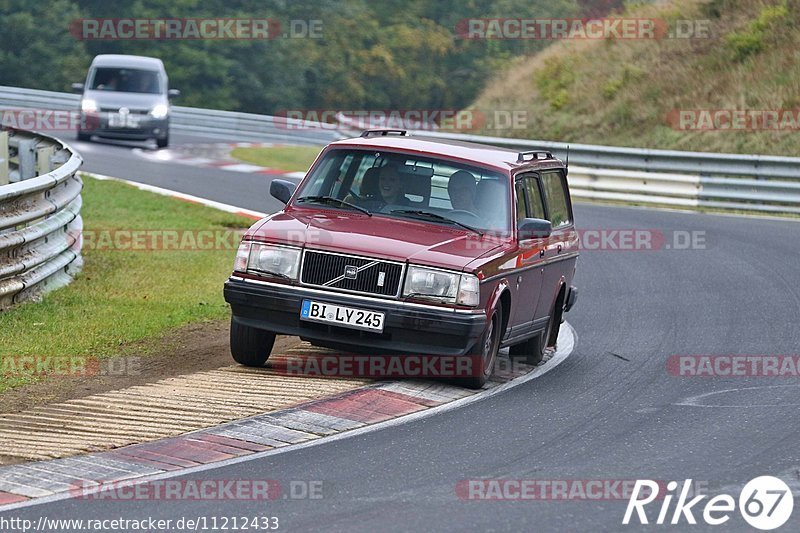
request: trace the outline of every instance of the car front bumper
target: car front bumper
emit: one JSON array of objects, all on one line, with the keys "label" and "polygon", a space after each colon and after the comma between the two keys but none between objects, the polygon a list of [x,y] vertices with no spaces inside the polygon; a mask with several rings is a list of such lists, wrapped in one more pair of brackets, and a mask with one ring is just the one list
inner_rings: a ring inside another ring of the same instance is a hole
[{"label": "car front bumper", "polygon": [[156,138],[162,139],[167,137],[169,132],[169,117],[160,119],[156,119],[145,115],[137,115],[138,121],[135,127],[113,127],[109,125],[109,113],[104,112],[99,114],[87,115],[82,114],[80,124],[81,124],[80,133],[102,137],[126,140],[146,140]]},{"label": "car front bumper", "polygon": [[[486,314],[481,311],[463,311],[375,298],[337,293],[295,286],[231,277],[224,285],[224,298],[231,306],[234,320],[243,325],[286,335],[298,336],[313,343],[336,348],[373,351],[379,353],[384,351],[408,354],[445,355],[449,356],[464,355],[472,348],[487,327]],[[301,305],[305,299],[386,313],[383,333],[364,331],[300,319]]]}]

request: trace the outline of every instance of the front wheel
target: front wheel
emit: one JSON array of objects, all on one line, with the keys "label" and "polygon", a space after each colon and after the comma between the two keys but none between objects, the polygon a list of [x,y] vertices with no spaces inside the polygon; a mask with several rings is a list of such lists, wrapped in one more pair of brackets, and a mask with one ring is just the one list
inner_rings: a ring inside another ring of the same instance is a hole
[{"label": "front wheel", "polygon": [[89,142],[91,139],[91,134],[78,131],[77,136],[77,140],[80,141],[85,142]]},{"label": "front wheel", "polygon": [[491,320],[487,329],[483,335],[470,352],[471,360],[476,363],[477,368],[472,369],[473,375],[468,378],[461,378],[457,380],[458,384],[471,389],[478,389],[482,387],[492,375],[499,350],[500,340],[502,333],[502,308],[500,307],[493,312]]},{"label": "front wheel", "polygon": [[164,148],[168,147],[169,143],[169,136],[167,136],[162,139],[163,138],[158,138],[156,139],[156,143],[158,148]]},{"label": "front wheel", "polygon": [[276,334],[274,333],[240,324],[232,318],[230,329],[230,348],[233,359],[238,363],[252,367],[262,367],[269,357],[275,341]]}]

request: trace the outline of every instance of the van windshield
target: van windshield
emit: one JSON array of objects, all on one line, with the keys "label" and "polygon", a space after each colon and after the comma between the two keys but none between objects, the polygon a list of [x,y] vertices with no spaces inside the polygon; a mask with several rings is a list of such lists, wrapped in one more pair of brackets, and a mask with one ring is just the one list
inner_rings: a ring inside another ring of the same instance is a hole
[{"label": "van windshield", "polygon": [[93,76],[90,85],[90,89],[94,90],[120,92],[151,94],[157,94],[161,93],[159,74],[157,71],[124,68],[106,67],[101,67],[94,70]]}]

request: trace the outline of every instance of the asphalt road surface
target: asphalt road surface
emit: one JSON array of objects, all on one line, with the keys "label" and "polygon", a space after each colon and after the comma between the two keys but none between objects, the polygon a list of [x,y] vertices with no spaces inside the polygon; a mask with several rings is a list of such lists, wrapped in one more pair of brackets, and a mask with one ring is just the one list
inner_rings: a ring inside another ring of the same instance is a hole
[{"label": "asphalt road surface", "polygon": [[[188,475],[182,479],[274,479],[286,486],[291,480],[322,481],[322,499],[243,502],[64,500],[7,512],[4,517],[47,518],[170,518],[277,516],[284,531],[620,531],[644,527],[621,525],[627,500],[565,500],[485,501],[460,499],[456,489],[460,481],[474,479],[599,480],[694,480],[713,494],[730,493],[737,499],[742,486],[753,477],[776,474],[792,485],[796,494],[800,483],[800,382],[797,377],[678,377],[666,370],[670,355],[773,355],[798,353],[800,304],[800,222],[659,211],[655,210],[578,204],[575,211],[579,228],[586,230],[638,229],[665,236],[661,250],[585,250],[580,257],[576,282],[581,291],[578,303],[568,318],[579,336],[572,355],[552,372],[504,393],[438,415],[319,445]],[[86,157],[86,170],[128,178],[264,212],[276,207],[268,201],[268,178],[141,161],[121,146],[75,144]],[[721,530],[751,530],[736,511]],[[796,509],[785,530],[799,530],[800,509]],[[695,246],[682,250],[687,235],[694,235]],[[656,519],[660,503],[648,508],[651,522]],[[690,529],[684,519],[674,530]]]}]

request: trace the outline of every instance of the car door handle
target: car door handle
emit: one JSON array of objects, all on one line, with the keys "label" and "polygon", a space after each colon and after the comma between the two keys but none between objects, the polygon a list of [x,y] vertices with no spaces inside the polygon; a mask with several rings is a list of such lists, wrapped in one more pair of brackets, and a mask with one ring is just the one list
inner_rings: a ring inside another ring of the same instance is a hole
[{"label": "car door handle", "polygon": [[546,248],[543,247],[540,251],[540,257],[544,257],[544,256],[546,252]]},{"label": "car door handle", "polygon": [[562,245],[559,244],[557,247],[557,253],[561,253],[562,251]]}]

